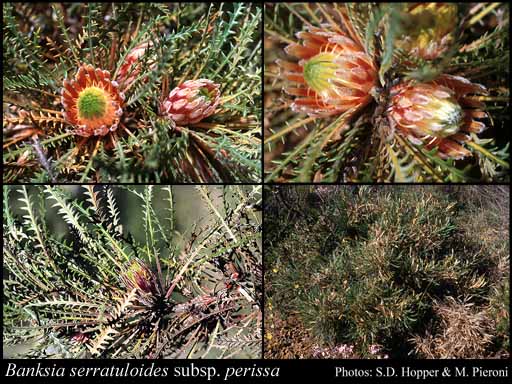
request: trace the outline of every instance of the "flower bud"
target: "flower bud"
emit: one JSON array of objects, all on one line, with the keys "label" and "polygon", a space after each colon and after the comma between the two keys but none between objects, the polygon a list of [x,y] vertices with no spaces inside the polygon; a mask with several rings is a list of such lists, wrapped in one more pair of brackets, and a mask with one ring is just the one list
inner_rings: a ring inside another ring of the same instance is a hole
[{"label": "flower bud", "polygon": [[390,114],[399,125],[407,128],[413,132],[416,136],[423,136],[428,135],[436,137],[447,137],[456,133],[460,130],[463,123],[463,113],[462,108],[455,98],[453,91],[445,87],[432,84],[419,84],[404,89],[396,94],[393,99],[393,108],[390,109]]},{"label": "flower bud", "polygon": [[486,113],[478,109],[483,106],[470,95],[486,93],[485,88],[480,85],[472,83],[462,77],[447,75],[442,75],[433,82],[416,84],[412,83],[403,83],[392,88],[390,93],[391,99],[387,110],[390,126],[408,139],[412,143],[416,145],[425,145],[428,149],[438,147],[440,157],[459,159],[471,155],[470,151],[459,144],[471,139],[465,132],[479,133],[485,129],[485,124],[475,119],[486,118]]},{"label": "flower bud", "polygon": [[154,274],[141,260],[135,259],[130,264],[123,278],[126,286],[130,289],[138,288],[141,292],[146,293],[156,294],[158,290],[157,287],[156,278]]},{"label": "flower bud", "polygon": [[404,32],[402,36],[397,40],[397,47],[402,48],[411,55],[417,56],[427,60],[431,60],[440,56],[452,42],[457,19],[457,5],[449,3],[405,3],[402,21]]},{"label": "flower bud", "polygon": [[220,101],[220,85],[206,79],[199,79],[186,81],[171,91],[168,97],[162,104],[161,108],[162,112],[173,120],[177,125],[185,125],[197,123],[214,113]]},{"label": "flower bud", "polygon": [[[142,63],[144,60],[144,56],[149,48],[152,46],[152,42],[145,42],[138,45],[131,50],[126,56],[124,61],[119,70],[118,75],[116,79],[122,85],[123,89],[129,86],[132,82],[136,80],[140,73],[142,69]],[[156,68],[156,63],[154,58],[148,58],[149,70]]]}]

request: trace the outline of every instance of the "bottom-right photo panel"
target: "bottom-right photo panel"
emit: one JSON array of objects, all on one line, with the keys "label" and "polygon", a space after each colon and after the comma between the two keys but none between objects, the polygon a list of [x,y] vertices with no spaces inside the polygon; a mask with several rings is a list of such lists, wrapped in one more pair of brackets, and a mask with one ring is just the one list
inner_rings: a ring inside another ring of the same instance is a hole
[{"label": "bottom-right photo panel", "polygon": [[509,186],[494,185],[476,186],[413,185],[393,186],[265,186],[264,222],[265,274],[265,308],[264,357],[271,359],[302,358],[369,359],[405,358],[422,359],[458,359],[509,358]]}]

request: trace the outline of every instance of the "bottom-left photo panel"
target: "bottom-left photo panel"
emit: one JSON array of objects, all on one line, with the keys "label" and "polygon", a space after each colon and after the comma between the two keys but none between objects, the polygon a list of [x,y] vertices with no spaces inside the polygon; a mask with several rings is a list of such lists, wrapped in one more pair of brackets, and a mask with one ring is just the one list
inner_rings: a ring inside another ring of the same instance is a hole
[{"label": "bottom-left photo panel", "polygon": [[59,358],[198,359],[259,359],[262,353],[262,274],[261,211],[262,187],[249,185],[224,186],[108,185],[10,185],[3,188],[3,358]]}]

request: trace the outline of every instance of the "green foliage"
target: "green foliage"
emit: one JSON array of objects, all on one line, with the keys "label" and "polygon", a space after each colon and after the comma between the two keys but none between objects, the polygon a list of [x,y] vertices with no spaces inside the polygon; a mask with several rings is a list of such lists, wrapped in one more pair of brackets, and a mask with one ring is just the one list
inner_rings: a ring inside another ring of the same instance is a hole
[{"label": "green foliage", "polygon": [[[154,3],[20,4],[8,3],[3,6],[3,84],[4,104],[8,113],[4,114],[4,182],[32,181],[151,182],[186,182],[257,181],[261,179],[260,161],[261,61],[260,21],[261,9],[256,5],[237,3],[158,4]],[[89,64],[109,72],[112,79],[116,79],[131,50],[145,41],[151,45],[140,60],[140,72],[130,71],[135,78],[125,90],[126,102],[120,128],[106,137],[96,137],[86,140],[69,132],[75,128],[65,121],[61,112],[60,93],[64,79],[72,78],[81,64]],[[197,124],[176,128],[173,122],[160,116],[160,104],[173,88],[187,80],[205,78],[220,84],[221,102],[215,114]],[[41,149],[38,154],[30,139],[39,136]]]},{"label": "green foliage", "polygon": [[[389,357],[490,357],[498,351],[505,357],[508,340],[504,338],[508,323],[508,285],[503,285],[508,279],[508,246],[504,239],[508,231],[508,210],[503,211],[509,198],[507,190],[497,187],[489,187],[480,193],[500,198],[482,207],[477,188],[443,189],[439,187],[333,187],[268,187],[268,203],[265,208],[265,225],[269,230],[266,240],[266,295],[279,317],[283,318],[297,314],[319,343],[330,346],[354,344],[357,355],[371,358],[371,345],[381,345]],[[439,346],[453,344],[457,328],[461,328],[460,342],[472,347],[459,350]],[[457,317],[457,309],[468,313],[467,323],[461,313]],[[437,343],[426,343],[430,334],[435,336]],[[497,321],[498,328],[492,331],[491,321]],[[489,238],[491,230],[503,234]],[[504,321],[496,313],[507,314]]]},{"label": "green foliage", "polygon": [[196,198],[203,201],[206,213],[202,221],[189,228],[176,219],[175,193],[177,189],[188,188],[188,194],[195,194],[191,187],[155,187],[151,186],[97,187],[88,185],[72,193],[74,187],[4,187],[3,253],[4,325],[3,331],[4,353],[15,350],[20,357],[55,358],[117,358],[145,358],[258,357],[261,350],[261,273],[260,214],[252,208],[261,201],[261,187],[199,187]]},{"label": "green foliage", "polygon": [[491,298],[491,313],[495,322],[495,325],[497,334],[497,338],[495,347],[497,351],[510,351],[510,294],[509,281],[506,281],[498,287],[496,287]]}]

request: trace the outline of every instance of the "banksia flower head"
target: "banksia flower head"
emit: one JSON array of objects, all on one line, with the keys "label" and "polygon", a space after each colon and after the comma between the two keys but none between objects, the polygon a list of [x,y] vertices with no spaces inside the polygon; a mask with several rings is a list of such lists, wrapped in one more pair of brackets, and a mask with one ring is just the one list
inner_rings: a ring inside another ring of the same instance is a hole
[{"label": "banksia flower head", "polygon": [[169,95],[162,103],[162,112],[173,120],[176,124],[181,125],[195,124],[213,114],[220,101],[220,85],[206,79],[198,79],[186,81],[171,91]]},{"label": "banksia flower head", "polygon": [[90,65],[85,64],[80,67],[74,79],[70,80],[65,80],[61,92],[61,101],[64,107],[64,118],[68,122],[76,127],[74,133],[80,136],[88,137],[93,136],[104,136],[118,128],[120,118],[123,113],[124,94],[119,91],[117,82],[110,80],[110,76],[109,72],[99,69],[95,69]]},{"label": "banksia flower head", "polygon": [[157,294],[158,292],[156,277],[152,271],[141,261],[136,259],[131,262],[125,275],[122,279],[124,280],[126,286],[130,289],[138,288],[141,292],[151,294]]},{"label": "banksia flower head", "polygon": [[448,47],[454,39],[453,32],[455,28],[457,17],[457,5],[448,3],[435,3],[414,3],[406,5],[405,13],[403,21],[404,34],[397,42],[397,46],[412,55],[420,57],[427,60],[431,60],[440,56]]},{"label": "banksia flower head", "polygon": [[470,151],[459,144],[469,140],[468,132],[480,133],[486,128],[485,124],[476,120],[488,116],[480,109],[484,105],[468,96],[468,94],[486,94],[485,88],[478,84],[474,84],[462,77],[447,75],[442,75],[433,82],[417,84],[400,84],[391,89],[391,102],[388,108],[388,113],[390,124],[415,145],[425,145],[428,149],[438,147],[440,157],[459,159],[471,155]]},{"label": "banksia flower head", "polygon": [[264,161],[265,181],[282,183],[291,182],[333,183],[372,180],[376,182],[456,182],[509,180],[509,139],[501,128],[507,125],[502,112],[509,104],[507,80],[509,55],[507,27],[509,7],[501,3],[474,3],[463,5],[448,3],[418,3],[319,2],[312,4],[297,4],[292,7],[265,6],[264,141]]},{"label": "banksia flower head", "polygon": [[[116,78],[119,83],[123,89],[127,88],[131,83],[136,80],[142,69],[142,63],[144,60],[144,56],[147,50],[152,46],[152,42],[145,42],[138,45],[131,50],[127,55],[124,62],[121,66],[119,70],[118,74]],[[156,68],[156,64],[155,59],[149,58],[149,69],[152,70]]]},{"label": "banksia flower head", "polygon": [[286,53],[300,59],[297,63],[278,60],[278,64],[283,71],[284,77],[295,84],[285,89],[286,93],[297,97],[291,106],[294,111],[306,113],[311,116],[326,116],[340,114],[352,108],[364,105],[371,100],[370,90],[376,84],[377,74],[374,64],[361,45],[340,30],[336,32],[329,31],[327,25],[325,28],[307,27],[306,31],[299,32],[296,36],[302,40],[302,44],[295,43],[288,45],[285,49]]}]

